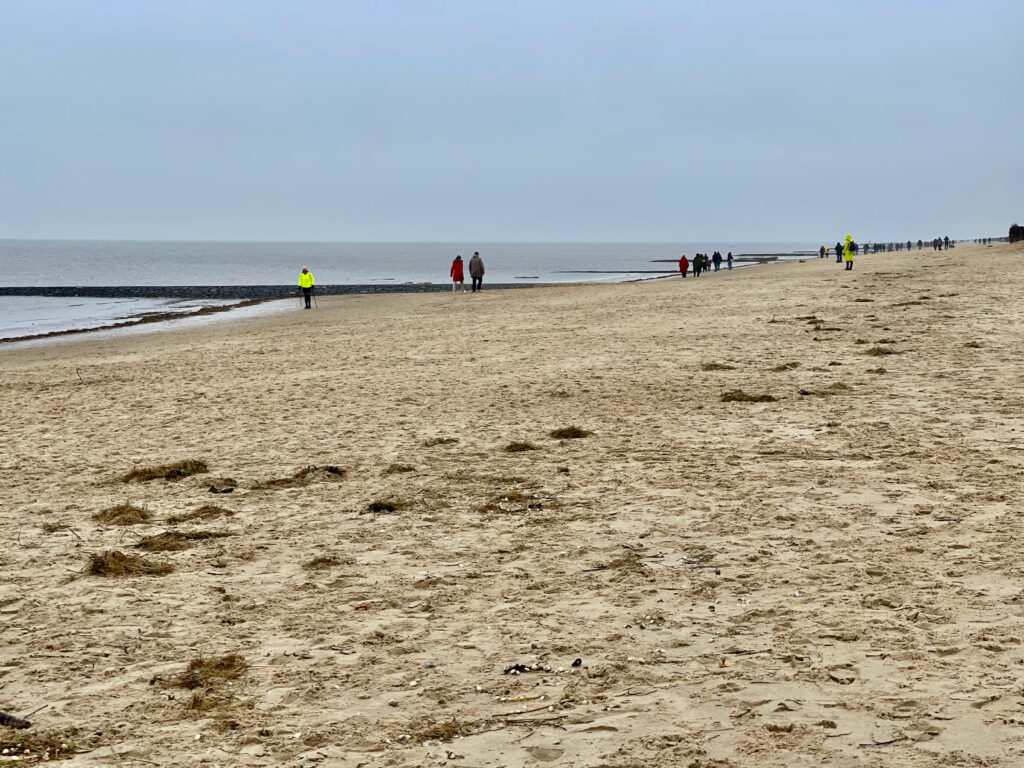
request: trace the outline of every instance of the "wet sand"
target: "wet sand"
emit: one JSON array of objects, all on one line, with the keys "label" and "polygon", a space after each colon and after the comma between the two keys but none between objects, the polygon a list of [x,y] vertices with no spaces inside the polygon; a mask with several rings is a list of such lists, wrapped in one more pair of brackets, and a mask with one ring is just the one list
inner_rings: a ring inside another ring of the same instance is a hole
[{"label": "wet sand", "polygon": [[[320,309],[204,328],[0,351],[0,623],[0,710],[23,716],[41,706],[29,734],[54,733],[77,750],[68,765],[295,766],[1018,766],[1024,747],[1020,670],[1024,655],[1021,471],[1024,461],[1021,246],[962,246],[954,251],[862,255],[851,274],[829,260],[777,264],[699,279],[459,294],[320,298]],[[89,557],[108,551],[132,553],[175,569],[158,577],[85,576]],[[207,462],[210,472],[172,481],[119,482],[130,469],[193,458]],[[234,654],[246,660],[237,677],[182,678],[188,662]],[[152,519],[130,527],[97,522],[93,515],[124,501],[145,509]],[[184,549],[150,553],[134,545],[167,530]],[[557,440],[550,431],[572,425],[593,434]],[[171,523],[211,503],[227,512]],[[339,468],[280,483],[309,466]]]}]

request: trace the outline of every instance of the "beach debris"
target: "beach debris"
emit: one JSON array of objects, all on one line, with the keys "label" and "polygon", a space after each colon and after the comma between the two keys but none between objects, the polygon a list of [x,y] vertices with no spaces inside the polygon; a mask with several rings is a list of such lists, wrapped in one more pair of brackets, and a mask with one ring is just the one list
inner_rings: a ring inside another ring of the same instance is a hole
[{"label": "beach debris", "polygon": [[[191,690],[201,688],[211,688],[220,683],[239,678],[246,670],[248,666],[244,657],[238,654],[229,654],[219,657],[213,657],[205,658],[201,656],[193,659],[185,670],[172,682],[174,686]],[[156,682],[155,678],[150,683]]]},{"label": "beach debris", "polygon": [[502,450],[507,453],[515,453],[529,451],[538,450],[537,446],[529,442],[521,441],[514,441],[505,446]]},{"label": "beach debris", "polygon": [[522,673],[535,672],[550,672],[552,668],[548,665],[538,663],[532,664],[525,664],[517,663],[506,667],[503,673],[505,675],[517,675]]},{"label": "beach debris", "polygon": [[2,725],[17,729],[25,729],[30,727],[32,725],[29,721],[10,714],[0,711],[0,725]]},{"label": "beach debris", "polygon": [[712,361],[713,362],[705,362],[701,363],[700,368],[704,371],[727,370],[735,370],[736,366],[730,364],[720,363]]},{"label": "beach debris", "polygon": [[436,437],[425,440],[422,445],[425,447],[431,447],[454,444],[459,442],[458,438],[450,437]]},{"label": "beach debris", "polygon": [[865,355],[878,357],[881,356],[886,356],[895,354],[895,351],[891,347],[885,346],[874,346],[864,352]]},{"label": "beach debris", "polygon": [[121,482],[127,483],[134,482],[143,482],[158,479],[165,479],[171,481],[181,479],[189,476],[208,472],[208,468],[205,462],[195,459],[188,459],[171,464],[146,467],[136,467],[120,478]]},{"label": "beach debris", "polygon": [[201,505],[191,512],[184,513],[179,515],[168,516],[164,521],[168,524],[175,524],[188,522],[192,522],[198,520],[206,520],[221,516],[233,516],[235,512],[219,506],[206,504],[208,505]]},{"label": "beach debris", "polygon": [[184,533],[176,531],[167,531],[162,533],[142,538],[135,546],[140,549],[150,552],[178,551],[190,548],[193,542],[201,541],[230,536],[235,534],[223,531],[196,531]]},{"label": "beach debris", "polygon": [[395,474],[407,473],[415,471],[415,467],[408,464],[396,463],[391,463],[381,474],[385,476]]},{"label": "beach debris", "polygon": [[288,488],[303,487],[317,481],[340,481],[347,475],[346,470],[335,465],[327,465],[321,466],[309,465],[289,477],[257,482],[253,486],[253,490],[258,490],[274,488]]},{"label": "beach debris", "polygon": [[721,402],[774,402],[778,399],[768,393],[760,394],[749,394],[740,389],[724,391],[720,396]]},{"label": "beach debris", "polygon": [[367,505],[365,512],[373,514],[391,514],[407,506],[405,502],[398,500],[392,499],[390,500],[376,500]]},{"label": "beach debris", "polygon": [[133,525],[147,521],[152,517],[152,513],[147,510],[126,502],[98,512],[93,515],[93,519],[98,522],[116,525]]},{"label": "beach debris", "polygon": [[215,484],[211,484],[208,490],[210,493],[219,494],[226,494],[234,492],[235,488],[234,486],[230,486],[220,487]]},{"label": "beach debris", "polygon": [[571,666],[574,668],[577,668],[581,666],[583,662],[581,658],[577,658],[572,662]]},{"label": "beach debris", "polygon": [[26,762],[38,763],[68,758],[75,754],[76,747],[66,733],[34,733],[22,730],[0,734],[0,764]]},{"label": "beach debris", "polygon": [[113,577],[148,576],[160,576],[168,574],[174,570],[174,566],[169,563],[154,561],[133,555],[123,553],[115,550],[92,554],[85,571],[86,575]]},{"label": "beach debris", "polygon": [[594,433],[577,426],[572,425],[570,426],[556,429],[551,431],[548,436],[557,439],[578,439],[592,436]]}]

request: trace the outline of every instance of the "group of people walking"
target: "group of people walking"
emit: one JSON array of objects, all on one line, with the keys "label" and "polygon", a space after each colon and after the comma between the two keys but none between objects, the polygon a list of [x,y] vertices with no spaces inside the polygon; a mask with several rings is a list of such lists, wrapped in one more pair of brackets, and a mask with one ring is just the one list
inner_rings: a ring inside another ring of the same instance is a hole
[{"label": "group of people walking", "polygon": [[707,254],[696,253],[692,262],[683,254],[679,261],[679,270],[682,278],[685,278],[692,267],[694,277],[699,277],[702,272],[708,271],[713,267],[714,271],[718,272],[723,262],[727,264],[727,268],[731,270],[733,267],[733,256],[731,250],[726,257],[723,257],[719,251],[715,251],[709,259]]},{"label": "group of people walking", "polygon": [[[485,272],[483,262],[478,252],[475,251],[468,264],[468,269],[472,282],[472,292],[482,291],[482,282]],[[453,284],[453,293],[460,288],[462,292],[465,292],[464,281],[464,264],[461,255],[457,255],[451,266],[450,273]]]},{"label": "group of people walking", "polygon": [[[305,309],[311,309],[311,301],[315,284],[315,278],[307,266],[303,266],[298,281],[298,285],[301,291]],[[485,271],[483,262],[479,252],[475,252],[468,263],[468,271],[472,281],[472,292],[482,291],[482,283]],[[461,255],[457,255],[451,266],[450,271],[453,287],[453,293],[459,290],[465,292],[464,279],[465,269]]]},{"label": "group of people walking", "polygon": [[[858,244],[853,240],[852,235],[847,234],[844,242],[837,242],[834,249],[835,259],[836,263],[845,263],[845,269],[848,271],[853,269],[853,264],[854,258],[858,250]],[[829,246],[823,245],[819,249],[819,258],[826,258],[830,252]]]}]

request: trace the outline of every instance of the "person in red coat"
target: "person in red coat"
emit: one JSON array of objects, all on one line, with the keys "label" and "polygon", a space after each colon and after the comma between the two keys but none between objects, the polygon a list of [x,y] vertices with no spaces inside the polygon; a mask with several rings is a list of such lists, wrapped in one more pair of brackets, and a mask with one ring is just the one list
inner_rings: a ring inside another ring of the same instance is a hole
[{"label": "person in red coat", "polygon": [[461,287],[462,292],[465,292],[464,283],[464,274],[463,263],[461,255],[457,255],[451,266],[450,274],[453,281],[453,293],[456,292],[457,287]]},{"label": "person in red coat", "polygon": [[681,257],[679,261],[679,269],[682,279],[686,277],[689,267],[689,261],[684,253]]}]

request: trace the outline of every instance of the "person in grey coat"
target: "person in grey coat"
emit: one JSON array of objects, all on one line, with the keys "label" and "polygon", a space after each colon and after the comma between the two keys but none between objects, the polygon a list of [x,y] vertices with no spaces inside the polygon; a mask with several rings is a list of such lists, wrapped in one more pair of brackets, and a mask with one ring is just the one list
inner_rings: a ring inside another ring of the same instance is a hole
[{"label": "person in grey coat", "polygon": [[474,252],[468,266],[470,276],[472,280],[472,292],[482,291],[482,280],[485,272],[483,262],[478,252]]}]

